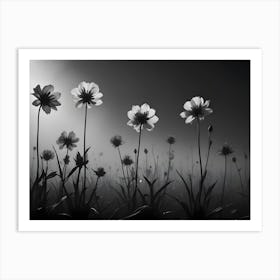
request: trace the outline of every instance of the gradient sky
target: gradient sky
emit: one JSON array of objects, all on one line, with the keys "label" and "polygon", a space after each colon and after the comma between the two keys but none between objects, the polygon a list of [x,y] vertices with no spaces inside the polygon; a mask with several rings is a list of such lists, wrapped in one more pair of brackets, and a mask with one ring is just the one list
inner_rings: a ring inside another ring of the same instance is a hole
[{"label": "gradient sky", "polygon": [[[167,151],[168,147],[166,140],[168,136],[174,136],[178,142],[174,145],[176,166],[182,169],[189,168],[191,154],[196,162],[197,158],[196,133],[196,125],[186,125],[179,115],[183,110],[183,104],[194,96],[199,95],[211,101],[210,106],[213,110],[213,114],[209,115],[202,123],[202,151],[206,154],[207,127],[210,123],[214,126],[213,139],[213,154],[210,160],[210,165],[217,169],[223,164],[223,159],[216,153],[226,140],[236,152],[237,157],[241,157],[245,151],[249,155],[250,132],[250,61],[100,61],[60,61],[30,61],[30,94],[37,84],[43,85],[52,84],[62,95],[60,102],[62,103],[57,112],[53,111],[48,115],[41,112],[40,150],[52,147],[63,130],[68,132],[72,130],[80,137],[80,144],[77,149],[82,151],[82,142],[84,113],[84,109],[76,109],[70,93],[81,81],[94,82],[98,84],[104,96],[102,105],[88,110],[87,145],[91,147],[90,154],[98,158],[98,165],[108,166],[118,162],[117,154],[110,143],[110,138],[116,134],[122,135],[126,144],[122,147],[123,153],[128,153],[133,156],[132,150],[136,147],[138,135],[131,127],[127,126],[127,111],[131,109],[131,105],[140,105],[146,102],[156,110],[156,114],[160,119],[153,131],[143,133],[142,149],[147,148],[160,155],[163,160],[167,158]],[[30,134],[30,147],[35,146],[36,140],[37,108],[31,105],[30,114],[31,129]],[[34,100],[34,96],[30,96],[30,103]],[[98,156],[100,152],[104,153],[102,157]]]}]

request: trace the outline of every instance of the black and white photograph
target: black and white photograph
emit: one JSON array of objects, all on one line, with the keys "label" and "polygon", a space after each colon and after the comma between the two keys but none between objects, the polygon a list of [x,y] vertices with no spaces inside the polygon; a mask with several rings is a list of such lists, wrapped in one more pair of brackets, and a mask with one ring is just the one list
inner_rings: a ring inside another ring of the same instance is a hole
[{"label": "black and white photograph", "polygon": [[250,220],[250,60],[240,60],[30,60],[30,141],[29,145],[30,203],[30,220]]}]

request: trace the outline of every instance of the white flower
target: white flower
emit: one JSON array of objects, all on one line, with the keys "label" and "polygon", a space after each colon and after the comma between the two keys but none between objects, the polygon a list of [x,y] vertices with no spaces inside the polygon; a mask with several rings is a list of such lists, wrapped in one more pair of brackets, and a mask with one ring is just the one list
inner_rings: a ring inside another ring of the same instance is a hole
[{"label": "white flower", "polygon": [[88,109],[89,107],[90,109],[92,105],[98,106],[102,104],[104,102],[100,99],[104,96],[103,95],[99,90],[99,86],[93,82],[89,83],[82,81],[78,86],[78,87],[71,90],[71,94],[73,95],[74,101],[76,103],[75,107],[80,108],[84,105],[82,104],[87,104]]},{"label": "white flower", "polygon": [[156,111],[149,106],[149,105],[145,103],[141,107],[137,105],[133,106],[132,105],[132,110],[128,111],[127,115],[129,119],[127,125],[131,126],[138,132],[140,132],[140,128],[146,127],[148,131],[154,130],[153,129],[156,123],[157,123],[159,119],[155,114]]},{"label": "white flower", "polygon": [[205,100],[201,97],[197,96],[191,99],[191,101],[187,101],[183,106],[186,111],[182,112],[180,115],[181,117],[186,119],[185,122],[186,124],[191,123],[196,119],[201,120],[203,120],[205,116],[206,116],[212,113],[213,111],[210,107],[209,109],[210,102],[209,100],[203,101]]}]

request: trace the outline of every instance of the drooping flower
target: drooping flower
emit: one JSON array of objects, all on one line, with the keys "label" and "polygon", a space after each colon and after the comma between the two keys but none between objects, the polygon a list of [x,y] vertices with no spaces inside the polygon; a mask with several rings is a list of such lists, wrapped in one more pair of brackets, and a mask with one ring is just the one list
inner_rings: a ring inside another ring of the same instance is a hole
[{"label": "drooping flower", "polygon": [[186,124],[191,123],[196,119],[199,120],[203,120],[205,116],[206,116],[212,113],[213,111],[210,107],[209,109],[210,101],[208,100],[204,101],[203,97],[197,96],[195,97],[194,97],[189,101],[185,102],[184,106],[185,111],[183,111],[180,115],[181,117],[186,119],[185,122]]},{"label": "drooping flower", "polygon": [[84,165],[85,167],[88,162],[87,157],[88,156],[84,157],[87,159],[84,161],[83,156],[81,156],[80,152],[77,152],[76,157],[74,159],[75,162],[77,167],[82,168]]},{"label": "drooping flower", "polygon": [[78,146],[74,143],[77,143],[79,140],[79,138],[77,138],[75,133],[72,130],[67,136],[67,132],[65,131],[63,131],[60,136],[57,140],[56,142],[59,146],[60,149],[63,149],[65,147],[71,151],[74,148]]},{"label": "drooping flower", "polygon": [[53,159],[54,157],[54,153],[50,150],[45,150],[42,152],[42,156],[41,156],[43,160],[48,161]]},{"label": "drooping flower", "polygon": [[128,111],[127,115],[129,119],[127,125],[132,126],[138,133],[144,127],[146,127],[148,131],[154,130],[153,129],[156,123],[157,123],[159,119],[155,114],[156,111],[149,106],[149,105],[145,103],[141,107],[137,105],[133,106],[132,105],[132,110]]},{"label": "drooping flower", "polygon": [[73,95],[74,101],[76,104],[75,106],[80,109],[85,103],[89,109],[93,105],[98,106],[102,104],[104,102],[100,99],[104,96],[103,95],[99,90],[99,86],[95,83],[92,82],[90,83],[82,81],[78,86],[78,87],[71,90],[71,94]]},{"label": "drooping flower", "polygon": [[37,98],[31,103],[35,106],[39,106],[43,109],[46,114],[50,114],[51,110],[51,109],[56,110],[57,110],[57,106],[59,106],[62,104],[58,101],[59,97],[60,99],[61,93],[57,92],[54,92],[54,88],[53,85],[50,85],[44,86],[42,90],[39,84],[32,90],[35,91],[31,94]]},{"label": "drooping flower", "polygon": [[70,156],[68,155],[66,155],[63,160],[65,165],[68,165],[70,162]]},{"label": "drooping flower", "polygon": [[116,148],[122,145],[123,143],[122,137],[119,135],[117,135],[113,137],[110,139],[111,144]]},{"label": "drooping flower", "polygon": [[173,145],[176,141],[175,137],[171,136],[169,138],[168,136],[167,142],[168,144]]},{"label": "drooping flower", "polygon": [[124,156],[124,157],[122,161],[123,165],[128,166],[132,165],[133,163],[133,161],[129,155],[128,155]]},{"label": "drooping flower", "polygon": [[99,168],[96,169],[98,170],[94,170],[95,173],[97,177],[101,177],[105,176],[106,173],[103,167],[99,167]]},{"label": "drooping flower", "polygon": [[223,156],[226,156],[233,153],[234,152],[231,146],[230,146],[226,143],[225,142],[221,149],[218,153]]}]

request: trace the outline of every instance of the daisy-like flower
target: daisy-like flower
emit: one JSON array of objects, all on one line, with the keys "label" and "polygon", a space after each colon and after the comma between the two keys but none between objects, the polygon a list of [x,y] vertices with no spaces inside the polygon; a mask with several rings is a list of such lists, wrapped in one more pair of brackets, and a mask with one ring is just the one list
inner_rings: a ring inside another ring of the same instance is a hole
[{"label": "daisy-like flower", "polygon": [[50,114],[51,110],[51,109],[56,110],[57,110],[57,106],[59,106],[62,104],[58,101],[59,97],[60,99],[61,93],[57,92],[54,92],[54,88],[53,85],[50,85],[44,86],[42,90],[39,84],[32,90],[35,91],[31,94],[37,98],[31,103],[35,106],[39,106],[43,109],[46,114]]},{"label": "daisy-like flower", "polygon": [[219,151],[218,153],[223,156],[228,156],[228,155],[233,153],[234,152],[231,146],[229,146],[226,142]]},{"label": "daisy-like flower", "polygon": [[208,100],[204,101],[203,97],[197,96],[195,97],[194,97],[189,101],[185,102],[184,106],[185,111],[183,111],[180,115],[182,118],[186,119],[185,122],[187,124],[192,123],[195,119],[199,120],[203,120],[205,116],[206,116],[212,113],[213,111],[210,107],[209,109],[210,101]]},{"label": "daisy-like flower", "polygon": [[132,165],[133,163],[133,161],[129,155],[128,155],[124,156],[124,157],[122,161],[123,165],[128,166]]},{"label": "daisy-like flower", "polygon": [[156,123],[157,123],[159,119],[155,114],[156,111],[149,106],[149,105],[145,103],[141,107],[137,105],[133,106],[132,105],[132,110],[128,111],[127,115],[129,119],[127,125],[132,126],[138,133],[144,127],[146,127],[148,131],[154,130],[153,129]]},{"label": "daisy-like flower", "polygon": [[44,150],[42,153],[42,159],[46,161],[52,160],[54,157],[54,153],[50,150]]},{"label": "daisy-like flower", "polygon": [[111,144],[116,148],[117,148],[123,144],[123,141],[121,136],[119,135],[117,135],[113,137],[110,139]]},{"label": "daisy-like flower", "polygon": [[175,137],[171,136],[169,138],[168,136],[167,142],[168,144],[173,145],[176,141]]},{"label": "daisy-like flower", "polygon": [[71,151],[74,148],[78,146],[74,143],[77,143],[79,140],[79,138],[77,138],[75,133],[72,130],[67,136],[67,132],[65,131],[63,131],[60,136],[57,140],[56,142],[59,146],[60,149],[63,149],[65,147]]},{"label": "daisy-like flower", "polygon": [[97,177],[101,177],[105,176],[106,173],[103,167],[99,167],[99,168],[96,169],[98,170],[94,170],[95,173]]},{"label": "daisy-like flower", "polygon": [[104,96],[103,95],[99,90],[99,86],[95,83],[91,82],[92,83],[84,82],[84,81],[79,84],[77,88],[72,89],[71,94],[73,95],[74,101],[76,104],[75,106],[80,109],[85,103],[89,109],[93,105],[98,106],[102,104],[104,102],[100,99]]}]

